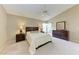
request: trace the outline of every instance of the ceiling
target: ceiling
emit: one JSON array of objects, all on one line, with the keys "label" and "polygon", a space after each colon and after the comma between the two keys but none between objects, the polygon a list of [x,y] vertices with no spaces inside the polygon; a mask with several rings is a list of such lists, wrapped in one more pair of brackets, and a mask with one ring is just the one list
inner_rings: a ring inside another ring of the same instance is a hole
[{"label": "ceiling", "polygon": [[[27,17],[39,20],[45,21],[49,20],[59,14],[65,11],[74,6],[75,5],[69,4],[5,4],[3,5],[5,9],[7,12],[7,13],[11,14],[16,15]],[[47,12],[44,12],[45,11]]]}]

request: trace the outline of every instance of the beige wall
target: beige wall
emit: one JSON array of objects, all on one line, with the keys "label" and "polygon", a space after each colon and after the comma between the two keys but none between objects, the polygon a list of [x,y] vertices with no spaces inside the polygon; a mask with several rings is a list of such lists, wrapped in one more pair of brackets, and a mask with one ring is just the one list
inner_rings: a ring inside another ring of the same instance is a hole
[{"label": "beige wall", "polygon": [[56,22],[63,21],[63,20],[66,21],[67,25],[66,23],[66,27],[69,32],[69,38],[71,41],[78,42],[79,44],[79,5],[77,5],[68,10],[58,15],[50,20],[48,21],[51,22],[53,25],[53,29],[56,29]]},{"label": "beige wall", "polygon": [[7,34],[8,32],[8,38],[9,40],[8,41],[10,44],[15,43],[16,40],[15,37],[16,34],[19,29],[20,26],[19,25],[23,23],[26,25],[24,27],[28,26],[29,27],[34,27],[41,26],[42,21],[41,23],[41,21],[29,18],[18,16],[8,14],[7,18],[8,18],[7,22],[8,26],[7,28],[8,30]]},{"label": "beige wall", "polygon": [[6,29],[7,25],[6,23],[7,17],[7,15],[3,7],[2,6],[1,4],[0,7],[0,51],[4,46],[5,44],[6,46],[7,36],[7,29],[6,31],[7,27]]}]

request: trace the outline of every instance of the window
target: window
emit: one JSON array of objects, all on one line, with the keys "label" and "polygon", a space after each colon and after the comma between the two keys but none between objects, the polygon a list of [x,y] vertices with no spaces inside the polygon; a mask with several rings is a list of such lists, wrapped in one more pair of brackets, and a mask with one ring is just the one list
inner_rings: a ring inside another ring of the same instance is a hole
[{"label": "window", "polygon": [[42,26],[43,26],[43,30],[44,32],[49,34],[52,35],[52,24],[50,23],[43,23]]}]

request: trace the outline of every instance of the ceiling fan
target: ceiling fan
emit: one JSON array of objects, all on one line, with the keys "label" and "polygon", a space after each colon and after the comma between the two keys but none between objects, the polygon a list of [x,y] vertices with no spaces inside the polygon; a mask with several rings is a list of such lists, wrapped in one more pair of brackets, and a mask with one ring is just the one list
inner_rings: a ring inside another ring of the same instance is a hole
[{"label": "ceiling fan", "polygon": [[47,16],[48,16],[48,12],[47,7],[45,4],[42,9],[41,7],[41,15],[42,17]]}]

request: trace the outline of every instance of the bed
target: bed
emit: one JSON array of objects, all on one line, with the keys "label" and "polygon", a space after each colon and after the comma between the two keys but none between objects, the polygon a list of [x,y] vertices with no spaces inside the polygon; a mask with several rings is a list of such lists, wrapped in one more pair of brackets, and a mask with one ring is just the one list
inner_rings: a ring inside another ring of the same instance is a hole
[{"label": "bed", "polygon": [[[63,40],[58,38],[52,37],[51,40],[52,38],[52,42],[50,42],[42,46],[34,51],[35,53],[32,54],[35,55],[79,55],[79,44],[72,42]],[[30,55],[29,49],[29,45],[26,39],[25,41],[19,42],[12,45],[7,46],[7,48],[5,48],[1,54],[11,54],[16,55],[17,54],[26,55]],[[33,31],[36,31],[38,29],[34,29]],[[36,28],[35,26],[34,28]],[[37,33],[37,35],[38,35],[38,34]],[[33,45],[32,46],[33,48]],[[31,30],[31,31],[32,31],[32,30]]]}]

